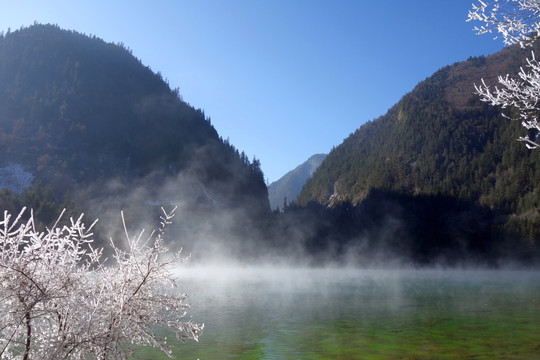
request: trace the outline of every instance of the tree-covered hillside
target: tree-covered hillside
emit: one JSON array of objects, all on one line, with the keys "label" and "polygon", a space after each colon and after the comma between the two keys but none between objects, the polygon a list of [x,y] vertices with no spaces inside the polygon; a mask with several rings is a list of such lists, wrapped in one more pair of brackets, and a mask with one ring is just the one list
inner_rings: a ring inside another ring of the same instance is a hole
[{"label": "tree-covered hillside", "polygon": [[[37,25],[0,35],[0,167],[16,164],[34,177],[35,184],[17,199],[23,205],[38,205],[44,202],[53,202],[46,212],[36,214],[36,218],[50,218],[64,201],[76,201],[77,207],[94,206],[95,198],[117,197],[101,203],[116,208],[129,198],[127,189],[144,188],[145,193],[138,203],[182,203],[186,206],[209,206],[216,208],[246,208],[248,214],[261,214],[269,211],[266,185],[259,161],[248,157],[220,137],[203,111],[194,108],[182,100],[178,89],[171,89],[166,80],[146,66],[123,45],[107,43],[100,39],[50,25]],[[1,200],[7,206],[14,203],[13,194],[4,192]]]},{"label": "tree-covered hillside", "polygon": [[496,85],[497,74],[516,74],[530,50],[524,50],[514,46],[491,56],[475,58],[443,68],[417,85],[413,91],[406,95],[383,116],[362,126],[331,152],[303,189],[298,199],[298,205],[304,206],[313,202],[332,207],[347,202],[357,205],[369,197],[373,189],[411,196],[447,196],[497,211],[504,219],[506,229],[519,230],[523,235],[533,239],[540,239],[540,153],[527,148],[515,139],[522,135],[523,129],[517,121],[510,121],[502,116],[500,110],[482,103],[474,92],[474,84],[485,78],[486,83]]}]

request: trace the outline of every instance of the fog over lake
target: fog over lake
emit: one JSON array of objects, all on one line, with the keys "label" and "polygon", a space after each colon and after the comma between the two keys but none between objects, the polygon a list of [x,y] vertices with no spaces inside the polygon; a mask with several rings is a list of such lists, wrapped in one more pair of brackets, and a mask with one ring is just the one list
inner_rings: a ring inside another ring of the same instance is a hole
[{"label": "fog over lake", "polygon": [[[205,329],[199,343],[176,344],[175,353],[178,358],[225,359],[458,359],[464,358],[485,359],[534,359],[539,352],[540,326],[540,271],[440,270],[374,270],[333,268],[327,269],[252,267],[186,267],[178,269],[179,289],[190,294],[191,314],[194,321],[205,323]],[[141,359],[156,359],[156,353],[144,350]]]}]

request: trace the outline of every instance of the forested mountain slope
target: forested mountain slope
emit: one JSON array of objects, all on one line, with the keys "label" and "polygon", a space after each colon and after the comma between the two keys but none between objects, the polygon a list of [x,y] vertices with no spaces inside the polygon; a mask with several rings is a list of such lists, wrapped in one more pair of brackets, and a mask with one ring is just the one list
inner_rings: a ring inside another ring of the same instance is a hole
[{"label": "forested mountain slope", "polygon": [[[150,203],[227,209],[244,207],[249,215],[269,212],[266,183],[258,160],[251,160],[220,137],[204,113],[183,101],[177,89],[171,89],[166,81],[136,58],[122,45],[113,44],[72,31],[63,30],[55,25],[35,25],[0,36],[0,167],[6,172],[10,169],[23,169],[27,179],[34,179],[34,187],[19,196],[21,204],[38,208],[37,218],[49,220],[56,216],[62,201],[99,211],[95,199],[104,200],[98,205],[117,208],[136,198],[136,204]],[[5,208],[14,201],[14,194],[4,191],[0,200]],[[138,199],[132,192],[137,189]]]},{"label": "forested mountain slope", "polygon": [[[302,190],[297,202],[301,207],[313,202],[331,207],[346,203],[358,206],[375,190],[410,196],[443,196],[465,201],[495,211],[503,217],[506,228],[515,229],[529,237],[538,239],[540,235],[540,152],[529,149],[515,140],[526,131],[518,122],[503,118],[500,109],[483,104],[474,93],[474,83],[479,83],[483,77],[487,83],[495,85],[498,74],[516,74],[531,51],[514,46],[487,57],[472,58],[443,68],[416,86],[383,116],[362,126],[331,152]],[[538,53],[539,47],[536,43],[534,51]]]}]

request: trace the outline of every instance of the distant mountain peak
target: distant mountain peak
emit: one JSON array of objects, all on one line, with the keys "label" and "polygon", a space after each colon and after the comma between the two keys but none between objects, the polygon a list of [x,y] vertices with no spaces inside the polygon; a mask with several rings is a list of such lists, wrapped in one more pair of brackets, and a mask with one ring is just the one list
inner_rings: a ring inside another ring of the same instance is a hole
[{"label": "distant mountain peak", "polygon": [[315,154],[303,163],[297,166],[295,169],[290,171],[278,180],[270,184],[268,189],[270,205],[272,209],[281,208],[283,207],[283,203],[285,199],[289,203],[295,200],[306,182],[313,174],[323,161],[327,154]]}]

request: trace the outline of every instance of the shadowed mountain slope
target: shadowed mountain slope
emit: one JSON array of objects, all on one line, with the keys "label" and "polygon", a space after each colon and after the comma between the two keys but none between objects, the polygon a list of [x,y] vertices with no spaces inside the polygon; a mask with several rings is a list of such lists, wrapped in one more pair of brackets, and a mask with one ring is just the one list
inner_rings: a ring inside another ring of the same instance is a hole
[{"label": "shadowed mountain slope", "polygon": [[[495,85],[498,74],[516,74],[531,52],[514,46],[487,57],[472,58],[443,68],[416,86],[383,116],[360,127],[329,154],[299,195],[298,204],[303,205],[313,202],[331,207],[344,203],[360,204],[374,189],[412,196],[446,196],[489,208],[506,215],[506,227],[516,229],[534,239],[540,238],[540,188],[540,152],[526,149],[524,145],[515,140],[526,131],[517,121],[510,121],[502,116],[500,109],[482,103],[474,92],[474,84],[484,78],[486,83]],[[537,43],[533,51],[539,51]]]},{"label": "shadowed mountain slope", "polygon": [[[132,208],[150,204],[178,205],[186,209],[242,209],[255,217],[269,212],[267,189],[259,161],[249,159],[220,137],[202,110],[194,108],[181,99],[178,89],[171,89],[166,80],[146,66],[125,47],[51,25],[35,25],[0,36],[0,167],[4,179],[22,178],[34,180],[34,186],[21,195],[21,204],[37,208],[37,218],[49,220],[56,216],[63,201],[86,212],[90,209],[97,216],[104,209]],[[0,201],[7,207],[12,196],[4,191]],[[43,208],[44,202],[52,205]]]}]

